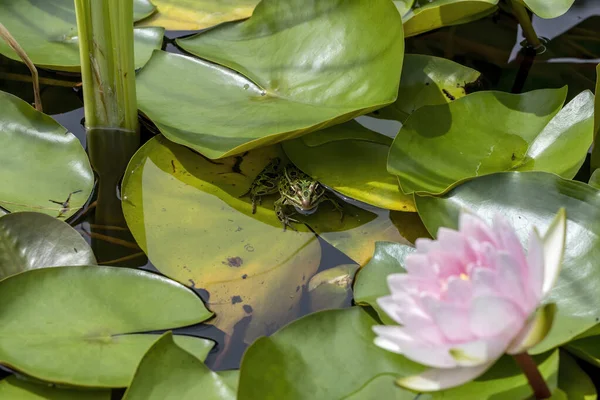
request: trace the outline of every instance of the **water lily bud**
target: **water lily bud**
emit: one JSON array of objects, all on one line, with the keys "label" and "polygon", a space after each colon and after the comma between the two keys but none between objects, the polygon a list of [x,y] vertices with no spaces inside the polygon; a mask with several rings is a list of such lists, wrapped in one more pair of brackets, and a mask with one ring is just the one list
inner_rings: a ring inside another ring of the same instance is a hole
[{"label": "water lily bud", "polygon": [[564,250],[566,223],[565,212],[562,208],[542,238],[534,227],[529,237],[528,251],[525,252],[514,230],[504,218],[497,215],[491,227],[478,217],[468,213],[460,214],[458,231],[440,227],[437,240],[419,239],[416,243],[416,252],[406,256],[405,267],[407,272],[388,276],[390,295],[378,299],[378,304],[399,325],[375,326],[376,345],[432,368],[419,375],[400,379],[398,385],[420,391],[434,391],[461,385],[484,373],[503,353],[515,354],[523,352],[541,341],[550,329],[554,313],[554,305],[541,305],[543,299],[552,288],[559,274]]}]

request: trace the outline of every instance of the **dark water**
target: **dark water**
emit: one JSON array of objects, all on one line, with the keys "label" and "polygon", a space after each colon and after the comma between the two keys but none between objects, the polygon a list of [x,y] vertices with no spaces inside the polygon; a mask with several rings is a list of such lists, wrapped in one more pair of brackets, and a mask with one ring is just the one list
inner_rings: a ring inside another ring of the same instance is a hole
[{"label": "dark water", "polygon": [[[545,52],[534,57],[524,52],[520,44],[523,39],[520,29],[510,15],[502,11],[481,20],[469,24],[441,29],[406,40],[406,52],[444,57],[476,69],[484,76],[480,85],[471,90],[500,90],[508,92],[519,92],[542,88],[555,88],[569,85],[569,99],[585,89],[593,90],[595,83],[595,65],[600,62],[600,0],[577,0],[574,6],[565,16],[552,20],[544,20],[534,16],[533,23],[539,35],[547,39]],[[82,124],[83,114],[80,91],[76,88],[42,85],[45,110],[64,126],[76,135],[85,147],[87,138]],[[237,368],[246,345],[243,340],[245,330],[252,317],[248,316],[237,323],[227,353],[223,354],[225,334],[212,325],[200,324],[175,330],[179,333],[213,339],[218,343],[206,362],[214,369],[228,369]],[[350,259],[323,240],[319,240],[323,251],[319,271],[342,264],[353,263]],[[0,89],[14,93],[30,102],[32,97],[29,82],[14,81],[5,74],[0,81]],[[397,121],[383,121],[363,116],[360,121],[370,128],[389,135],[396,134],[400,126]],[[23,66],[5,58],[0,58],[0,71],[26,77],[29,73]],[[190,32],[168,32],[163,48],[172,52],[180,52],[170,39],[190,34]],[[78,78],[67,74],[57,74],[47,71],[41,71],[42,78],[76,82]],[[91,213],[77,221],[76,228],[82,231],[89,231],[95,216]],[[138,267],[152,271],[157,271],[145,257],[140,257],[133,263]],[[305,294],[301,301],[301,314],[311,311]],[[586,165],[577,178],[587,182],[588,174]],[[152,132],[142,127],[142,138],[146,140],[152,136]],[[201,290],[196,290],[204,301],[208,300],[207,293]],[[101,254],[97,254],[98,260],[107,259]],[[348,307],[351,303],[350,296],[345,303]]]}]

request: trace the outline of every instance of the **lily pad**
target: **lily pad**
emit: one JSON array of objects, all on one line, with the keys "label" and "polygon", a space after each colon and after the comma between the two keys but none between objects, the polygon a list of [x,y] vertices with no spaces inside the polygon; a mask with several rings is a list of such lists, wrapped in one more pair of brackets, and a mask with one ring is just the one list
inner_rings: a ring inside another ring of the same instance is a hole
[{"label": "lily pad", "polygon": [[[353,307],[349,309],[323,311],[311,314],[292,323],[270,337],[261,337],[248,348],[242,362],[238,395],[241,400],[262,400],[267,398],[293,400],[300,399],[325,400],[346,398],[360,391],[374,379],[380,376],[405,376],[420,372],[423,368],[399,355],[384,350],[376,346],[373,342],[375,336],[371,329],[378,322],[360,307]],[[394,387],[399,392],[411,393],[400,388]]]},{"label": "lily pad", "polygon": [[[3,17],[3,23],[27,54],[35,65],[46,68],[63,71],[79,72],[80,60],[74,2],[70,0],[5,0],[0,3],[0,13]],[[135,50],[135,68],[140,68],[147,62],[153,50],[161,47],[164,29],[158,28],[140,28],[134,30]],[[134,0],[134,18],[143,18],[151,14],[154,9],[151,3],[147,0]],[[4,41],[0,41],[0,53],[17,61],[21,61],[19,57]]]},{"label": "lily pad", "polygon": [[108,390],[83,390],[60,388],[52,387],[52,386],[29,382],[19,379],[13,375],[6,378],[0,381],[0,398],[10,400],[110,400],[112,393]]},{"label": "lily pad", "polygon": [[235,400],[235,393],[218,374],[212,371],[200,360],[178,346],[174,341],[171,333],[167,332],[156,341],[141,360],[132,383],[125,393],[123,400],[161,400],[169,398],[183,400],[189,400],[198,399],[200,393],[202,399],[211,400]]},{"label": "lily pad", "polygon": [[[124,387],[129,385],[139,361],[158,335],[139,334],[138,332],[173,328],[199,323],[211,316],[199,298],[190,290],[170,280],[144,271],[112,267],[88,266],[37,268],[0,280],[0,363],[38,379],[70,385],[93,387]],[[179,336],[176,341],[203,360],[214,344],[208,340]]]},{"label": "lily pad", "polygon": [[388,171],[398,175],[402,190],[406,193],[421,193],[441,194],[462,180],[501,171],[516,170],[541,170],[558,174],[571,179],[584,161],[593,137],[593,95],[588,91],[583,92],[560,110],[566,95],[566,88],[540,90],[518,95],[496,92],[479,92],[468,95],[449,104],[422,107],[412,114],[394,140],[388,160]]},{"label": "lily pad", "polygon": [[398,10],[398,11],[402,17],[403,16],[413,7],[415,0],[394,0],[393,2]]},{"label": "lily pad", "polygon": [[512,223],[521,241],[525,243],[530,230],[535,226],[542,232],[546,230],[559,208],[565,207],[567,216],[567,235],[563,267],[557,282],[546,302],[556,304],[558,309],[550,334],[532,352],[539,353],[563,344],[597,324],[600,308],[595,296],[600,287],[600,271],[597,267],[597,261],[600,256],[600,226],[597,222],[600,217],[600,191],[586,184],[563,179],[555,175],[542,172],[507,172],[480,177],[464,183],[453,189],[442,197],[417,197],[416,202],[419,213],[432,236],[443,226],[456,229],[460,210],[468,209],[490,222],[496,213],[502,214]]},{"label": "lily pad", "polygon": [[375,111],[370,115],[377,118],[397,120],[403,122],[416,110],[425,105],[435,105],[448,103],[467,94],[466,89],[469,85],[473,85],[481,77],[479,72],[447,59],[425,55],[406,54],[403,65],[401,79],[397,98],[395,102],[379,110]]},{"label": "lily pad", "polygon": [[576,0],[521,0],[533,13],[542,18],[549,19],[556,18],[566,13]]},{"label": "lily pad", "polygon": [[597,367],[600,367],[600,346],[599,342],[600,336],[595,335],[593,336],[589,336],[579,339],[577,339],[569,343],[566,347],[567,350],[578,357]]},{"label": "lily pad", "polygon": [[[278,196],[266,196],[253,214],[249,196],[245,196],[255,178],[274,157],[285,157],[278,146],[261,148],[239,156],[212,161],[159,135],[146,143],[131,160],[123,184],[123,208],[127,223],[137,242],[160,272],[186,285],[207,290],[210,296],[209,307],[218,314],[211,322],[230,335],[234,326],[241,319],[252,316],[246,332],[246,340],[250,342],[258,336],[271,333],[297,316],[303,289],[319,267],[321,251],[316,235],[301,224],[294,224],[298,232],[288,229],[285,233],[273,210],[273,203]],[[374,213],[344,204],[345,216],[341,222],[339,213],[325,202],[316,213],[303,219],[316,231],[343,251],[360,260],[373,254],[369,244],[382,237],[392,241],[401,239],[391,221]]]},{"label": "lily pad", "polygon": [[45,214],[33,212],[17,212],[0,217],[0,279],[27,270],[48,267],[71,265],[95,265],[96,261],[92,250],[80,234],[68,224]]},{"label": "lily pad", "polygon": [[561,350],[560,357],[559,374],[558,387],[567,394],[567,399],[572,400],[597,400],[597,392],[594,383],[582,368],[577,363],[569,353]]},{"label": "lily pad", "polygon": [[431,0],[421,7],[414,8],[403,17],[404,25],[404,32],[406,37],[413,36],[442,27],[466,23],[482,18],[496,11],[498,0]]},{"label": "lily pad", "polygon": [[358,273],[355,281],[354,290],[354,297],[356,304],[363,305],[367,305],[373,307],[382,321],[387,324],[392,324],[393,322],[379,306],[376,302],[377,298],[390,294],[387,283],[388,274],[404,272],[404,258],[415,250],[414,247],[391,242],[377,242],[375,248],[373,258]]},{"label": "lily pad", "polygon": [[68,218],[85,204],[91,192],[94,180],[93,173],[86,153],[78,139],[50,117],[36,110],[18,97],[0,91],[0,118],[2,125],[0,132],[0,183],[0,206],[10,212],[21,211],[38,211],[55,217]]},{"label": "lily pad", "polygon": [[[212,159],[238,154],[248,150],[300,136],[306,133],[343,122],[393,102],[396,98],[404,50],[401,19],[390,0],[381,0],[344,2],[329,0],[307,3],[303,0],[281,1],[268,0],[260,3],[251,18],[244,22],[223,25],[189,38],[176,40],[183,49],[219,65],[184,56],[157,51],[137,78],[137,95],[140,108],[170,140],[188,146]],[[349,30],[348,25],[362,28]]]},{"label": "lily pad", "polygon": [[413,196],[405,195],[399,191],[396,177],[388,172],[386,168],[386,161],[392,139],[372,131],[364,127],[356,121],[351,121],[292,140],[284,142],[282,147],[291,161],[307,174],[338,192],[357,200],[386,209],[405,211],[415,211]]},{"label": "lily pad", "polygon": [[211,27],[226,22],[248,18],[252,13],[259,0],[152,0],[158,10],[148,18],[138,22],[135,26],[158,26],[163,27],[168,30],[199,30]]}]

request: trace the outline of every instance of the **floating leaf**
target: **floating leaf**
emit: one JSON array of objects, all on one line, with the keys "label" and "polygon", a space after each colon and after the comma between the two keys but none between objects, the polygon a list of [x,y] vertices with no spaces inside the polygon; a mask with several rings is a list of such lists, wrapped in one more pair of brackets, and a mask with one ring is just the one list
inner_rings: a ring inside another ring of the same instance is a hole
[{"label": "floating leaf", "polygon": [[490,222],[497,212],[505,217],[513,225],[523,243],[527,242],[530,230],[535,226],[542,232],[546,230],[559,208],[565,207],[567,216],[567,236],[563,266],[559,279],[546,300],[547,303],[556,303],[558,309],[550,334],[533,351],[539,353],[565,343],[595,325],[600,311],[595,295],[600,287],[600,271],[597,267],[597,261],[600,256],[600,206],[600,192],[587,184],[563,179],[555,175],[542,172],[509,172],[480,177],[457,186],[442,197],[417,197],[416,202],[419,213],[430,233],[434,235],[441,226],[457,229],[459,210],[468,209]]},{"label": "floating leaf", "polygon": [[[34,64],[50,69],[75,72],[79,72],[80,60],[74,2],[70,0],[3,0],[0,4],[0,14],[4,25],[25,51]],[[134,30],[135,50],[135,68],[141,68],[150,57],[153,50],[161,47],[164,29],[160,28],[140,28]],[[134,18],[139,19],[150,15],[154,9],[151,3],[147,0],[134,0]],[[0,53],[17,61],[22,60],[4,41],[0,41]]]},{"label": "floating leaf", "polygon": [[[295,400],[299,399],[326,400],[346,398],[360,391],[374,379],[380,376],[402,376],[411,375],[422,371],[422,367],[397,354],[392,353],[375,346],[372,328],[377,322],[366,312],[359,307],[353,307],[349,309],[323,311],[311,314],[292,323],[269,337],[261,337],[248,348],[242,362],[238,395],[239,399],[248,400],[272,398],[277,399]],[[399,392],[411,393],[398,387],[394,388]]]},{"label": "floating leaf", "polygon": [[473,21],[486,16],[496,11],[498,0],[431,0],[421,7],[415,8],[403,17],[404,23],[404,31],[406,38],[446,26],[461,24]]},{"label": "floating leaf", "polygon": [[[344,2],[329,0],[307,2],[303,0],[285,1],[267,0],[260,3],[251,18],[244,22],[220,26],[193,37],[177,40],[179,46],[220,66],[193,58],[156,51],[137,79],[137,95],[140,108],[169,139],[192,148],[210,158],[221,158],[291,138],[346,121],[395,101],[403,57],[402,21],[390,0],[380,0]],[[348,30],[349,25],[362,28]]]},{"label": "floating leaf", "polygon": [[556,18],[566,13],[573,4],[575,0],[521,0],[533,13],[542,18],[549,19]]},{"label": "floating leaf", "polygon": [[[209,306],[218,315],[211,322],[230,335],[236,322],[252,315],[246,334],[246,340],[250,342],[258,336],[271,333],[297,316],[303,289],[319,267],[321,252],[316,235],[301,224],[296,224],[297,233],[289,228],[285,233],[273,210],[273,203],[279,196],[266,196],[253,215],[249,196],[245,196],[255,178],[274,157],[285,157],[277,146],[258,149],[243,155],[212,161],[159,135],[144,145],[131,160],[123,185],[123,208],[128,225],[137,241],[152,262],[161,272],[186,285],[206,289],[210,295]],[[344,204],[345,218],[340,222],[340,214],[327,203],[323,203],[316,213],[303,219],[317,232],[354,258],[364,262],[372,253],[372,243],[382,237],[388,240],[402,240],[390,220],[359,208]]]},{"label": "floating leaf", "polygon": [[226,22],[248,18],[252,13],[259,0],[221,0],[217,1],[211,0],[153,0],[153,2],[159,10],[148,18],[138,22],[135,26],[158,26],[163,27],[168,30],[199,30],[211,27]]},{"label": "floating leaf", "polygon": [[283,147],[289,159],[304,172],[336,191],[357,200],[386,209],[406,211],[415,211],[413,196],[405,195],[399,191],[396,177],[389,173],[386,168],[386,161],[392,139],[372,131],[364,127],[356,121],[351,121],[292,140],[284,142]]},{"label": "floating leaf", "polygon": [[181,400],[189,400],[198,399],[199,394],[205,400],[235,400],[235,393],[218,374],[212,371],[200,360],[180,347],[174,342],[172,334],[168,332],[159,338],[146,353],[139,364],[133,381],[123,397],[124,400],[162,400],[170,398]]},{"label": "floating leaf", "polygon": [[381,320],[387,324],[392,324],[393,322],[379,306],[376,302],[377,298],[390,294],[387,283],[387,276],[391,274],[405,272],[403,264],[406,256],[415,250],[413,247],[397,243],[387,242],[377,242],[375,248],[373,258],[358,273],[355,281],[354,290],[354,297],[356,304],[363,305],[368,305],[374,308],[377,312]]},{"label": "floating leaf", "polygon": [[394,0],[393,2],[398,10],[401,16],[404,16],[412,7],[415,1],[416,0]]},{"label": "floating leaf", "polygon": [[406,54],[403,65],[401,79],[397,99],[394,103],[379,110],[374,111],[371,115],[376,118],[391,119],[403,122],[416,110],[425,105],[435,105],[448,103],[467,94],[466,89],[469,85],[473,85],[480,77],[479,72],[447,59],[424,55]]},{"label": "floating leaf", "polygon": [[[147,331],[173,328],[199,323],[211,316],[197,296],[187,288],[160,276],[139,270],[111,267],[89,266],[76,266],[34,269],[0,280],[0,363],[41,380],[90,387],[124,387],[129,385],[139,361],[158,336],[136,333]],[[179,335],[176,342],[203,360],[213,345],[212,341]]]},{"label": "floating leaf", "polygon": [[6,378],[0,381],[0,398],[8,400],[110,400],[111,396],[111,392],[107,390],[102,391],[82,390],[61,388],[57,388],[52,386],[29,382],[19,379],[13,375]]},{"label": "floating leaf", "polygon": [[398,176],[402,190],[406,193],[442,193],[461,180],[507,170],[541,170],[572,178],[583,162],[592,140],[593,130],[593,95],[588,91],[582,93],[560,110],[566,94],[566,88],[541,90],[518,95],[496,92],[476,92],[446,105],[428,106],[420,108],[408,119],[393,143],[388,160],[388,170]]},{"label": "floating leaf", "polygon": [[0,158],[2,162],[0,166],[0,206],[9,211],[39,211],[55,217],[67,218],[77,211],[87,200],[91,192],[94,180],[93,173],[86,153],[76,137],[47,115],[41,113],[19,98],[4,92],[0,92]]},{"label": "floating leaf", "polygon": [[594,383],[582,368],[578,364],[568,352],[561,351],[560,355],[560,359],[558,383],[558,387],[567,395],[566,399],[573,400],[597,400],[597,392]]},{"label": "floating leaf", "polygon": [[79,233],[66,223],[44,214],[32,212],[17,212],[0,217],[0,279],[27,270],[48,267],[70,265],[95,265],[96,261],[92,250]]}]

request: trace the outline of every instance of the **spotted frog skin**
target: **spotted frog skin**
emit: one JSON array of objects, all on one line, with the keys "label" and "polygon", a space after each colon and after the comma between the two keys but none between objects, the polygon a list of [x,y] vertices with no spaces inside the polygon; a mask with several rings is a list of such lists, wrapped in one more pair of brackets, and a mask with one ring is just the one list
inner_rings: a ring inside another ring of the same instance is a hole
[{"label": "spotted frog skin", "polygon": [[281,158],[274,158],[261,172],[253,182],[249,191],[252,201],[252,213],[256,213],[256,204],[261,202],[263,196],[279,193],[280,197],[274,204],[276,215],[283,225],[284,232],[288,226],[293,229],[291,222],[299,223],[298,220],[289,217],[296,213],[304,215],[310,215],[317,211],[319,204],[328,201],[339,211],[342,219],[343,215],[341,207],[328,193],[326,189],[316,181],[291,164],[283,165]]}]

